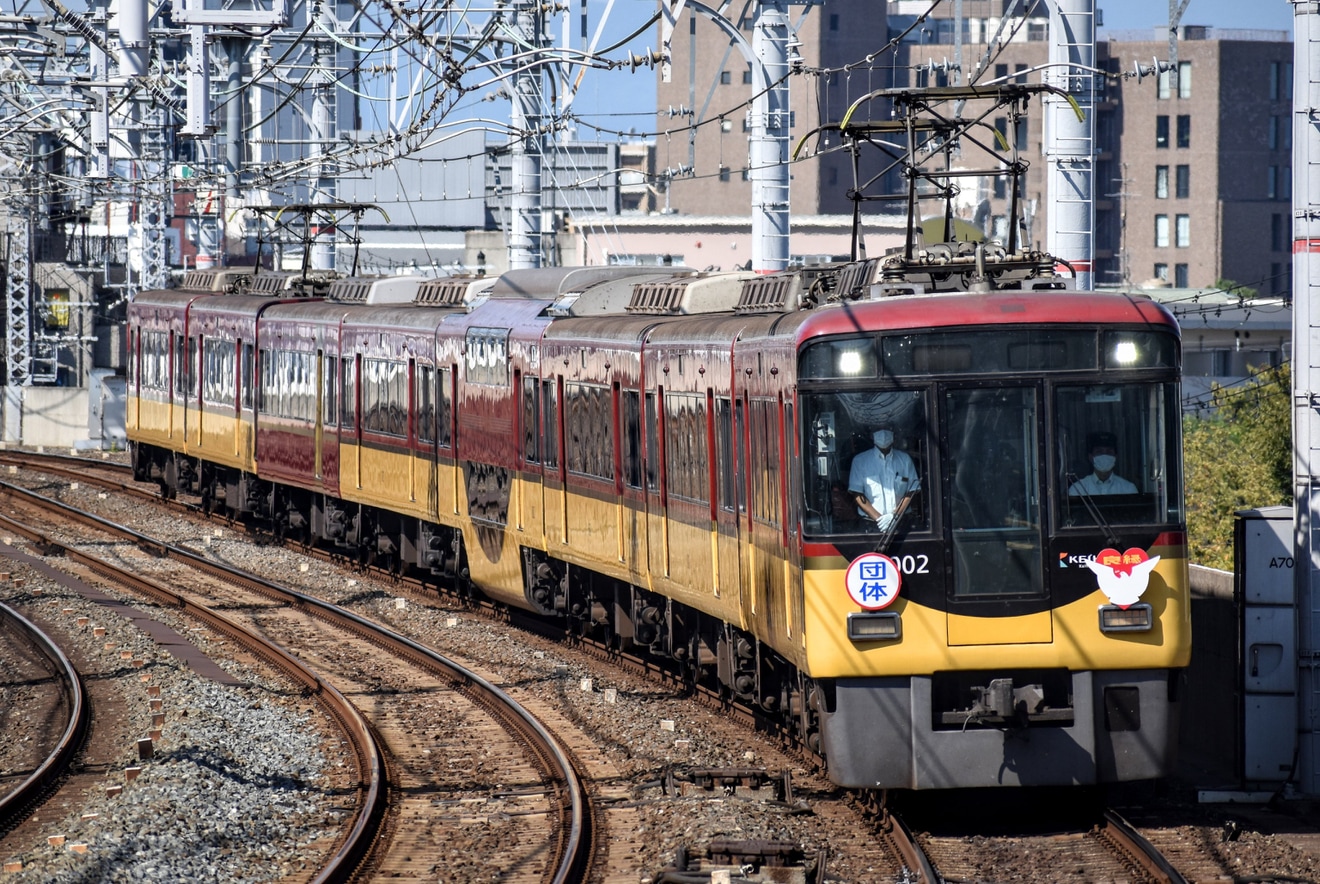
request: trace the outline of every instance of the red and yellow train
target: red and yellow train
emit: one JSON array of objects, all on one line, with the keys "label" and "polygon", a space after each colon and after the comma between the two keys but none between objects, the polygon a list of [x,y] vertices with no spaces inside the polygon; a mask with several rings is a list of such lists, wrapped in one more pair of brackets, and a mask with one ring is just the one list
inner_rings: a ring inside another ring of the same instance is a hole
[{"label": "red and yellow train", "polygon": [[[267,520],[279,531],[450,579],[499,603],[563,618],[568,628],[680,664],[690,676],[775,715],[824,755],[833,781],[847,786],[909,789],[1095,783],[1157,777],[1171,770],[1181,671],[1190,656],[1190,616],[1180,469],[1179,331],[1169,312],[1144,297],[1065,291],[1046,258],[980,255],[899,279],[879,260],[764,275],[630,267],[554,268],[486,278],[339,280],[325,297],[297,297],[269,276],[235,294],[218,290],[236,271],[198,272],[181,289],[142,293],[130,305],[129,435],[136,474],[238,517]],[[861,515],[848,490],[850,463],[884,423],[920,478],[897,524],[883,533]],[[1109,433],[1127,493],[1086,491],[1088,440]],[[962,274],[992,268],[969,292]]]}]

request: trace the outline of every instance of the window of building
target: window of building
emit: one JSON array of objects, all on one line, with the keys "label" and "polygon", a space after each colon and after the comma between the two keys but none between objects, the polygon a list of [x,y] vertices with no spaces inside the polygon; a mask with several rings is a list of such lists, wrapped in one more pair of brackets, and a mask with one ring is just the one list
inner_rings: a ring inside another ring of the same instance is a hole
[{"label": "window of building", "polygon": [[838,31],[839,27],[839,14],[829,14],[829,31]]},{"label": "window of building", "polygon": [[722,182],[729,182],[731,179],[731,171],[729,167],[721,165],[719,171],[719,180]]},{"label": "window of building", "polygon": [[1286,224],[1286,216],[1279,213],[1274,213],[1271,217],[1271,250],[1277,252],[1286,250],[1287,246],[1286,233],[1287,229]]},{"label": "window of building", "polygon": [[1270,294],[1276,294],[1280,293],[1283,283],[1282,279],[1283,275],[1282,270],[1282,265],[1279,263],[1271,263],[1270,268]]},{"label": "window of building", "polygon": [[1176,247],[1181,248],[1186,248],[1190,246],[1190,214],[1178,214],[1176,217]]},{"label": "window of building", "polygon": [[1008,65],[1003,63],[997,63],[994,68],[994,76],[997,81],[1006,79],[1008,75]]},{"label": "window of building", "polygon": [[1276,115],[1272,115],[1269,120],[1267,140],[1268,149],[1273,150],[1278,149],[1279,143],[1280,118]]},{"label": "window of building", "polygon": [[1190,148],[1191,119],[1190,115],[1177,115],[1177,148]]},{"label": "window of building", "polygon": [[745,85],[751,85],[753,78],[752,70],[749,68],[743,71],[742,76],[742,83]]},{"label": "window of building", "polygon": [[1280,176],[1280,192],[1278,198],[1283,199],[1290,199],[1291,195],[1291,165],[1285,165],[1281,167]]},{"label": "window of building", "polygon": [[1158,115],[1156,118],[1156,148],[1169,148],[1169,115]]},{"label": "window of building", "polygon": [[1189,288],[1189,265],[1185,263],[1179,263],[1175,265],[1175,275],[1174,286],[1178,288]]},{"label": "window of building", "polygon": [[1165,263],[1156,263],[1154,266],[1154,277],[1161,280],[1168,281],[1168,265]]},{"label": "window of building", "polygon": [[731,76],[731,72],[727,70],[720,73],[720,81],[721,85],[730,85],[732,81]]},{"label": "window of building", "polygon": [[1169,247],[1169,219],[1167,214],[1159,214],[1155,216],[1155,246],[1159,248]]},{"label": "window of building", "polygon": [[1178,97],[1181,99],[1186,99],[1191,97],[1191,61],[1180,61],[1178,68]]},{"label": "window of building", "polygon": [[1021,83],[1027,82],[1027,75],[1024,73],[1027,68],[1027,64],[1019,63],[1014,65],[1015,75],[1015,81]]},{"label": "window of building", "polygon": [[1190,166],[1186,164],[1181,164],[1176,167],[1175,182],[1175,197],[1182,200],[1190,197]]},{"label": "window of building", "polygon": [[1166,165],[1160,165],[1156,167],[1155,186],[1155,197],[1158,199],[1167,199],[1169,196],[1169,167]]},{"label": "window of building", "polygon": [[1275,61],[1270,63],[1269,74],[1269,100],[1291,100],[1293,95],[1292,90],[1292,63]]},{"label": "window of building", "polygon": [[1157,98],[1161,100],[1167,99],[1171,97],[1171,72],[1168,70],[1163,70],[1159,72],[1157,79]]}]

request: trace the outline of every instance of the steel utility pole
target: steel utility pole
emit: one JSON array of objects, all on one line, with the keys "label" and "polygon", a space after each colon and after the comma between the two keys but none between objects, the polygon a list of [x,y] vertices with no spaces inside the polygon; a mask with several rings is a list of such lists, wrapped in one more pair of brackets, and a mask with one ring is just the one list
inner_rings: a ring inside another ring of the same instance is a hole
[{"label": "steel utility pole", "polygon": [[757,17],[753,32],[753,51],[760,64],[753,66],[755,91],[750,119],[751,131],[749,162],[752,191],[752,269],[761,274],[784,270],[788,267],[790,222],[789,126],[788,45],[790,32],[786,0],[762,0],[757,7]]},{"label": "steel utility pole", "polygon": [[1065,97],[1048,93],[1045,98],[1045,157],[1047,164],[1047,197],[1049,201],[1046,252],[1066,261],[1076,271],[1078,289],[1086,290],[1093,287],[1095,207],[1094,202],[1094,122],[1095,0],[1054,0],[1050,4],[1050,67],[1046,69],[1045,82],[1062,90],[1076,102],[1077,111]]},{"label": "steel utility pole", "polygon": [[1294,778],[1303,794],[1320,795],[1320,641],[1320,515],[1320,362],[1315,335],[1320,323],[1320,13],[1315,2],[1294,1],[1293,148],[1293,278],[1292,361],[1295,510],[1295,574],[1297,594],[1297,656],[1299,668],[1297,687],[1299,700],[1297,769]]},{"label": "steel utility pole", "polygon": [[[510,269],[536,268],[543,265],[541,191],[544,136],[542,129],[543,76],[540,66],[535,64],[519,64],[513,83],[511,102],[511,213],[508,258]],[[544,16],[541,5],[528,0],[521,0],[514,6],[514,27],[520,45],[538,53],[544,44]]]}]

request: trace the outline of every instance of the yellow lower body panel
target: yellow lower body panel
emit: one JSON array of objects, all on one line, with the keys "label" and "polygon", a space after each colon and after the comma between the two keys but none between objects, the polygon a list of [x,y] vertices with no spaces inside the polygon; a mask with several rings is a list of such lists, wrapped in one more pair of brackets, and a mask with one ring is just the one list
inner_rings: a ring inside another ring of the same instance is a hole
[{"label": "yellow lower body panel", "polygon": [[848,638],[847,615],[860,611],[845,591],[843,569],[810,569],[803,575],[806,610],[806,671],[817,679],[925,675],[957,669],[1064,668],[1071,670],[1158,669],[1184,667],[1190,660],[1191,625],[1185,560],[1166,558],[1157,568],[1141,601],[1152,606],[1153,627],[1150,631],[1105,633],[1100,630],[1099,611],[1110,602],[1099,590],[1066,606],[1017,617],[963,617],[915,604],[902,596],[885,610],[900,615],[901,639],[889,641],[855,642]]}]

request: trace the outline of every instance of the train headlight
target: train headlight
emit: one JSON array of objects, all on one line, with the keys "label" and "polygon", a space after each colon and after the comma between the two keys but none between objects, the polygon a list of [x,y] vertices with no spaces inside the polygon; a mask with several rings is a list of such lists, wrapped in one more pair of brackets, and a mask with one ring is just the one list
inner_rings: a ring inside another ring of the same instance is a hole
[{"label": "train headlight", "polygon": [[861,374],[864,367],[863,353],[855,349],[846,349],[838,353],[838,371],[840,376],[851,377]]},{"label": "train headlight", "polygon": [[1130,632],[1151,630],[1153,625],[1153,611],[1149,604],[1142,603],[1123,608],[1113,605],[1102,605],[1099,610],[1099,621],[1102,632]]},{"label": "train headlight", "polygon": [[1138,361],[1139,353],[1136,343],[1130,340],[1118,340],[1114,345],[1113,357],[1116,365],[1121,366],[1129,366],[1133,365]]},{"label": "train headlight", "polygon": [[897,613],[887,612],[864,612],[848,614],[847,622],[848,636],[853,642],[891,641],[901,638],[901,619]]}]

